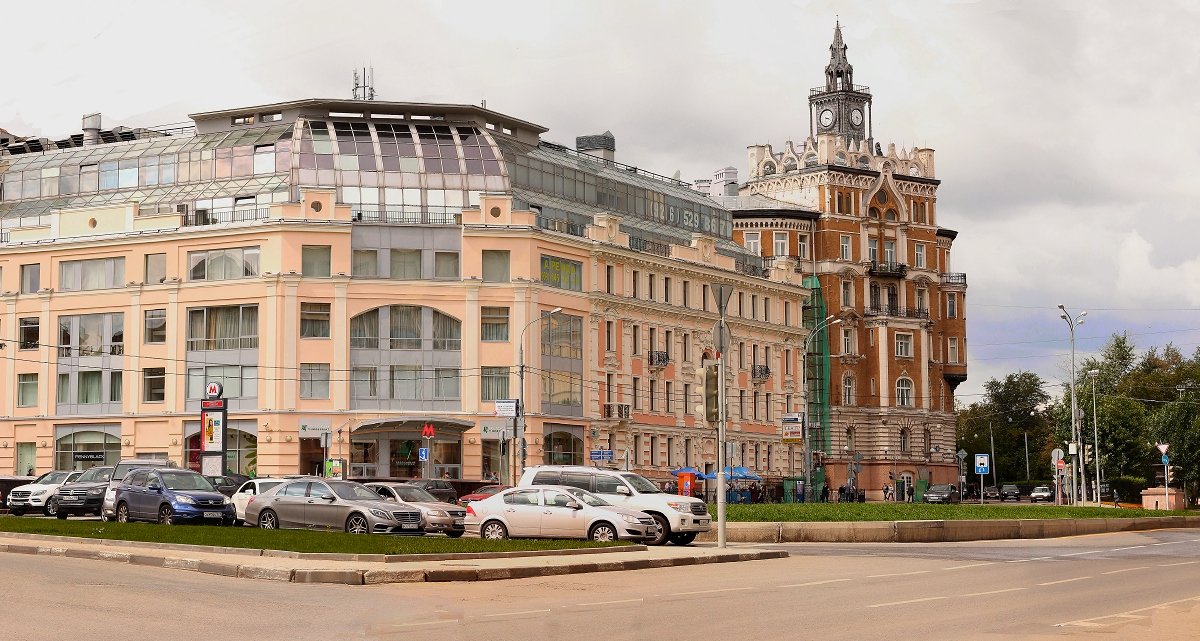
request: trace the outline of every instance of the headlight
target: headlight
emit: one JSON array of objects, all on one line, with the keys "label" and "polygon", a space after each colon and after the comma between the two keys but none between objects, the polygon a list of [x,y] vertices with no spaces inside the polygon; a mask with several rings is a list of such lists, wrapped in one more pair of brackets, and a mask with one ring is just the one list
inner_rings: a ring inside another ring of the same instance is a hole
[{"label": "headlight", "polygon": [[104,493],[105,488],[101,487],[97,487],[90,490],[88,492],[89,495],[100,495]]},{"label": "headlight", "polygon": [[632,524],[638,524],[639,522],[638,518],[631,515],[623,514],[621,516],[623,520],[627,523]]},{"label": "headlight", "polygon": [[447,512],[443,510],[432,510],[429,512],[430,516],[441,517],[449,516]]},{"label": "headlight", "polygon": [[668,502],[667,505],[673,509],[679,512],[686,513],[691,513],[691,503],[687,502]]},{"label": "headlight", "polygon": [[184,495],[179,495],[174,499],[178,503],[190,505],[195,505],[195,501],[191,497]]},{"label": "headlight", "polygon": [[391,514],[383,510],[379,509],[371,509],[370,512],[373,515],[379,518],[391,520],[392,518]]},{"label": "headlight", "polygon": [[223,497],[223,502],[225,505],[229,505],[233,503],[230,497]]},{"label": "headlight", "polygon": [[47,490],[42,489],[44,490],[36,490],[31,493],[31,496],[40,496],[46,494]]}]

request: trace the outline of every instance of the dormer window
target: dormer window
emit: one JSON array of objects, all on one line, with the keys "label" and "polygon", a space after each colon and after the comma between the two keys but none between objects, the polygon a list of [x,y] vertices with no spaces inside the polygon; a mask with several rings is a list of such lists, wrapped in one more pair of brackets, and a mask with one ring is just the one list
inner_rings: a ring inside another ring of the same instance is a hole
[{"label": "dormer window", "polygon": [[254,115],[247,115],[245,116],[236,116],[232,117],[232,125],[248,125],[254,123]]}]

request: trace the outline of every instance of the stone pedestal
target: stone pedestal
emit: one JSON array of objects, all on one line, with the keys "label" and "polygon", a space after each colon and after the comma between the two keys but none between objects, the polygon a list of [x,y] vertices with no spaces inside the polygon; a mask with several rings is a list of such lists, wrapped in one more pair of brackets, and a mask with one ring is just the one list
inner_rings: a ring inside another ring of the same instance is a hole
[{"label": "stone pedestal", "polygon": [[1144,509],[1171,510],[1184,509],[1184,496],[1182,490],[1174,488],[1170,488],[1166,490],[1162,488],[1150,488],[1141,491],[1141,504]]}]

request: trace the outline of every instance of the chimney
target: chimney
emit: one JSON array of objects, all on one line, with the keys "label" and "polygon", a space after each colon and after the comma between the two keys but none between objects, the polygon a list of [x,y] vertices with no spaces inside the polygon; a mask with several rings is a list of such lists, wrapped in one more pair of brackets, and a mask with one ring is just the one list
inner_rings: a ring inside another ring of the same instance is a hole
[{"label": "chimney", "polygon": [[83,116],[82,121],[83,138],[82,142],[83,146],[90,146],[100,144],[101,114],[96,113]]},{"label": "chimney", "polygon": [[716,196],[738,196],[738,170],[732,166],[728,166],[715,172],[710,193]]},{"label": "chimney", "polygon": [[576,138],[576,148],[579,152],[600,157],[607,161],[614,161],[615,157],[615,138],[610,130],[598,135],[580,136]]}]

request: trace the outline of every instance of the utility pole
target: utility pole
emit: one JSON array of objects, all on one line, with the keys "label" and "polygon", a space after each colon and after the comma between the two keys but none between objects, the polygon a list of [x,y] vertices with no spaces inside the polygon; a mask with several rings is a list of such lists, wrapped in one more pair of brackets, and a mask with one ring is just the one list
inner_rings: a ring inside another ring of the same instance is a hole
[{"label": "utility pole", "polygon": [[989,419],[989,436],[991,452],[991,467],[993,475],[993,483],[999,492],[998,475],[998,468],[995,451],[994,438],[992,425],[992,421]]},{"label": "utility pole", "polygon": [[[1075,450],[1075,458],[1072,463],[1072,500],[1079,496],[1083,502],[1087,502],[1086,475],[1083,460],[1083,451],[1080,435],[1079,419],[1076,388],[1075,347],[1075,335],[1077,327],[1083,323],[1088,311],[1083,311],[1076,317],[1072,317],[1067,311],[1065,305],[1061,304],[1057,306],[1061,311],[1060,318],[1067,322],[1070,331],[1071,359],[1071,378],[1070,382],[1071,402],[1071,428],[1072,440]],[[1076,489],[1078,485],[1081,493],[1077,494]],[[1078,474],[1073,473],[1078,467]]]},{"label": "utility pole", "polygon": [[513,485],[525,469],[527,448],[525,439],[526,421],[525,401],[524,397],[525,391],[524,334],[528,328],[539,321],[547,319],[563,310],[563,307],[556,307],[543,316],[538,316],[528,322],[522,329],[519,336],[518,347],[518,414],[520,418],[519,430],[515,436],[517,445],[519,449],[517,462],[513,471]]},{"label": "utility pole", "polygon": [[720,317],[714,331],[714,346],[717,351],[718,379],[717,384],[718,427],[717,488],[718,549],[727,547],[726,534],[726,524],[727,480],[726,476],[727,454],[726,438],[727,418],[727,382],[725,360],[730,340],[726,323],[726,312],[728,303],[733,292],[733,285],[726,283],[714,283],[711,289]]}]

